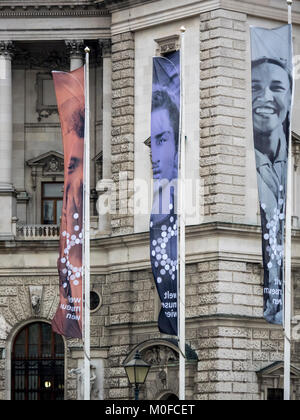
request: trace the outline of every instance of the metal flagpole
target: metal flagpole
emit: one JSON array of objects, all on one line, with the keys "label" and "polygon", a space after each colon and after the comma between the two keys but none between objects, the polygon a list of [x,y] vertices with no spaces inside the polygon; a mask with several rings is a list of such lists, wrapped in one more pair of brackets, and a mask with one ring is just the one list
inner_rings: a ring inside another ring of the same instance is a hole
[{"label": "metal flagpole", "polygon": [[[289,141],[289,145],[287,179],[286,213],[285,251],[285,274],[284,297],[284,400],[290,400],[290,374],[291,352],[291,222],[292,214],[291,210],[292,202],[292,148],[291,131],[290,129]],[[287,0],[288,10],[288,23],[292,25],[292,0]]]},{"label": "metal flagpole", "polygon": [[85,71],[85,134],[84,139],[85,143],[84,154],[84,166],[85,170],[84,183],[84,400],[90,400],[90,115],[89,92],[89,56],[90,50],[87,46],[85,49],[86,56]]},{"label": "metal flagpole", "polygon": [[184,113],[185,107],[184,72],[184,37],[186,30],[185,26],[180,28],[181,34],[181,54],[180,58],[181,66],[180,64],[181,72],[180,70],[181,86],[181,102],[180,123],[181,127],[180,132],[180,266],[179,289],[179,294],[178,298],[179,304],[179,347],[180,351],[179,362],[179,400],[185,400],[185,117]]}]

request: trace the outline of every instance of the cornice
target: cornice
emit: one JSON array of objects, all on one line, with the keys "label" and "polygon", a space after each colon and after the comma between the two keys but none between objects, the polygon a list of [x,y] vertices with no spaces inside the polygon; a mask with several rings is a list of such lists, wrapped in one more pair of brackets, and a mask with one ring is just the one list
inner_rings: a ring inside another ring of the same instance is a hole
[{"label": "cornice", "polygon": [[[222,9],[235,12],[244,13],[249,16],[252,16],[274,20],[284,23],[287,22],[287,9],[285,0],[186,0],[150,0],[147,2],[140,0],[125,0],[121,7],[117,8],[118,3],[122,0],[106,0],[105,5],[109,8],[112,13],[112,33],[113,35],[129,31],[136,31],[168,22],[172,22],[195,16],[218,9]],[[294,2],[293,11],[293,24],[300,24],[300,2]],[[150,8],[148,2],[152,4]],[[130,2],[136,2],[134,5]]]},{"label": "cornice", "polygon": [[[144,4],[149,4],[149,3],[157,1],[158,0],[104,0],[105,6],[110,12],[113,12],[126,9]],[[103,2],[103,0],[96,0],[95,3],[97,4]]]},{"label": "cornice", "polygon": [[103,3],[95,4],[92,2],[78,2],[75,4],[72,2],[64,2],[64,5],[59,2],[48,2],[47,6],[45,3],[33,5],[31,0],[30,4],[22,4],[22,5],[15,3],[0,4],[0,18],[32,18],[55,17],[86,17],[109,16],[109,11],[103,7]]}]

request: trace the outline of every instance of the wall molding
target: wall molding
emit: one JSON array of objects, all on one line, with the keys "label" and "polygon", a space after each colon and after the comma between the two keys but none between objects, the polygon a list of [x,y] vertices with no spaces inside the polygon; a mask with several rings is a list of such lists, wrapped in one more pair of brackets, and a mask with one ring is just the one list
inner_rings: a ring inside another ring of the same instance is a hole
[{"label": "wall molding", "polygon": [[[173,0],[168,9],[166,6],[167,2],[160,0],[156,2],[151,2],[152,10],[149,7],[149,13],[147,13],[147,8],[144,4],[130,9],[122,10],[112,14],[112,35],[130,31],[136,31],[169,22],[185,19],[218,9],[222,9],[246,14],[250,16],[255,16],[278,21],[283,23],[287,21],[287,10],[286,3],[279,0],[277,0],[278,6],[277,8],[275,2],[271,2],[268,0],[263,1],[253,0],[239,1],[241,0],[208,0],[204,1],[194,0],[179,1]],[[300,24],[300,5],[296,3],[293,7],[293,24]]]}]

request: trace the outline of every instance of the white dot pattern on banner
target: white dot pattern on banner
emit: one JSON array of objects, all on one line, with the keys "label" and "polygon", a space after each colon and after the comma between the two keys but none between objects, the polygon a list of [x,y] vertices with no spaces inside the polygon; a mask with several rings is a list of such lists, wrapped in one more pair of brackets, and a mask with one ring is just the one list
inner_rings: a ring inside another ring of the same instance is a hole
[{"label": "white dot pattern on banner", "polygon": [[[265,247],[268,257],[267,266],[269,270],[278,268],[282,267],[284,255],[283,236],[284,228],[283,223],[285,219],[285,202],[283,198],[279,197],[278,201],[277,206],[271,210],[267,207],[265,203],[261,203],[261,207],[264,212],[267,222],[266,227],[267,231],[263,235],[264,240],[269,244]],[[280,192],[283,192],[284,188],[281,184],[279,187]]]},{"label": "white dot pattern on banner", "polygon": [[[66,247],[64,250],[64,256],[60,260],[62,266],[61,269],[62,274],[66,277],[61,285],[66,289],[71,282],[76,286],[80,285],[79,279],[82,277],[83,271],[83,267],[76,267],[71,264],[69,260],[70,251],[74,247],[83,244],[83,233],[79,232],[81,227],[75,224],[73,233],[69,233],[66,231],[62,232],[62,237],[66,238]],[[79,214],[74,212],[73,217],[74,221],[79,219]]]},{"label": "white dot pattern on banner", "polygon": [[[151,243],[151,254],[154,260],[153,264],[155,268],[159,269],[158,274],[159,274],[156,280],[159,285],[165,280],[167,281],[171,279],[173,282],[176,278],[176,273],[178,270],[178,259],[173,260],[171,255],[167,255],[170,250],[171,241],[175,241],[178,234],[177,225],[173,214],[169,219],[169,224],[164,224],[160,227],[160,231],[156,231],[157,238],[153,239]],[[152,219],[150,225],[151,229],[154,226]]]}]

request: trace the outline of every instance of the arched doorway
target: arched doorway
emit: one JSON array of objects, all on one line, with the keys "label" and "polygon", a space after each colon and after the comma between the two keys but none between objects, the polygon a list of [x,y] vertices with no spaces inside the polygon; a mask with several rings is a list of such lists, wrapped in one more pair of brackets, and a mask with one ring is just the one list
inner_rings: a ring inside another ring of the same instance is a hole
[{"label": "arched doorway", "polygon": [[12,356],[12,387],[11,400],[64,400],[64,343],[62,337],[56,334],[52,330],[51,325],[41,322],[37,322],[26,325],[17,335],[13,343]]},{"label": "arched doorway", "polygon": [[179,401],[179,399],[177,395],[172,393],[166,393],[163,395],[158,399],[165,401],[171,401],[169,402],[175,401]]}]

